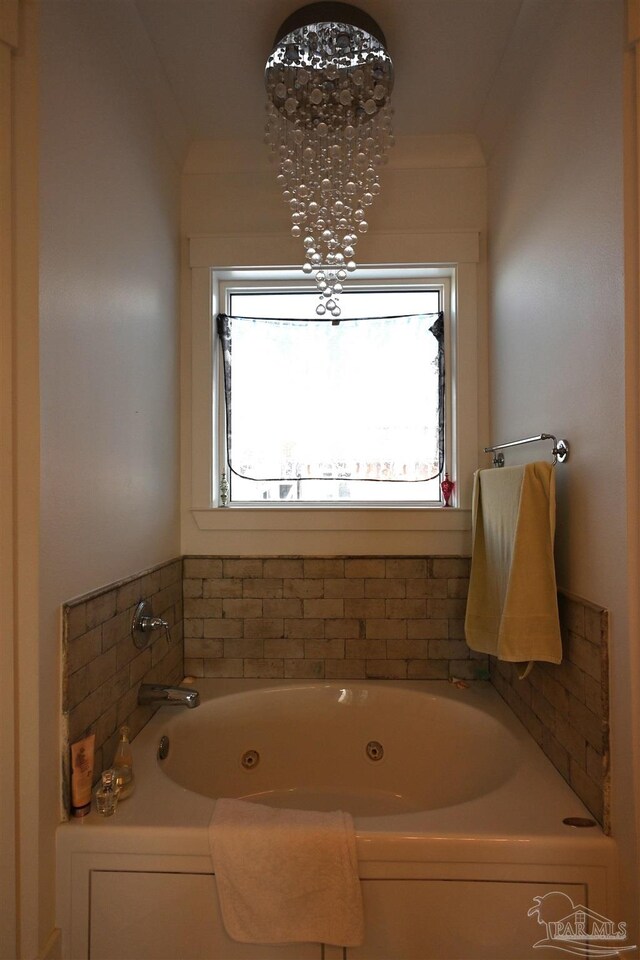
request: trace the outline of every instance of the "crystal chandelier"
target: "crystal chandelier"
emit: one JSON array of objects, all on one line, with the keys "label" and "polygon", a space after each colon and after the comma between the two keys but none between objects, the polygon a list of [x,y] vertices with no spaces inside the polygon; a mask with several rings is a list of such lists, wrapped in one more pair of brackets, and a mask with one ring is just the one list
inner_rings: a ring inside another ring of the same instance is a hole
[{"label": "crystal chandelier", "polygon": [[368,15],[347,3],[310,3],[288,18],[277,33],[274,48],[266,63],[267,113],[266,141],[278,166],[277,182],[291,211],[293,237],[301,237],[305,252],[304,273],[315,277],[320,299],[316,313],[340,317],[339,297],[348,274],[356,269],[356,246],[359,236],[369,230],[367,211],[380,191],[379,171],[393,142],[390,97],[393,84],[393,66],[380,28]]}]

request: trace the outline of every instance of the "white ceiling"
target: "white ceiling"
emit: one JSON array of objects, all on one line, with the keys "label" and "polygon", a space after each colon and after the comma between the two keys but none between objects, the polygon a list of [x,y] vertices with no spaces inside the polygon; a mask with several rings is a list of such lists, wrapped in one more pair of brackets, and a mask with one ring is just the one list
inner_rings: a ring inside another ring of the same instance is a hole
[{"label": "white ceiling", "polygon": [[[513,95],[539,51],[551,18],[567,0],[364,0],[355,3],[376,19],[383,31],[395,66],[396,82],[393,98],[396,132],[401,135],[474,133],[485,138],[498,102]],[[305,4],[294,0],[136,0],[136,9],[179,108],[191,139],[226,139],[262,137],[264,123],[263,69],[277,29],[289,14]]]}]

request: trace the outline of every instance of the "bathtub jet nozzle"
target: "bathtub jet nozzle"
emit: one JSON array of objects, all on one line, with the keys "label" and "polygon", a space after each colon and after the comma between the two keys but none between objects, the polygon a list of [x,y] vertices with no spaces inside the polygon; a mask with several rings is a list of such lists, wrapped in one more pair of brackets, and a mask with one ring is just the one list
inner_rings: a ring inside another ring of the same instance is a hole
[{"label": "bathtub jet nozzle", "polygon": [[138,692],[138,705],[172,705],[177,706],[182,705],[188,708],[196,708],[200,702],[199,693],[196,689],[158,684],[148,684],[142,683]]}]

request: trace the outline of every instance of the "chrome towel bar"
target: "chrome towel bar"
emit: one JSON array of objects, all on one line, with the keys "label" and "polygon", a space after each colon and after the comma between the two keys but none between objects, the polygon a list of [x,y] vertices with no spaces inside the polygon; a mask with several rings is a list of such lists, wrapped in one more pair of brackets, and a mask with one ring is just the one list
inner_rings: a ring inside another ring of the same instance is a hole
[{"label": "chrome towel bar", "polygon": [[567,459],[569,455],[569,444],[567,440],[563,439],[558,440],[554,435],[543,433],[539,435],[483,448],[485,453],[494,452],[493,465],[497,467],[504,467],[504,455],[500,452],[496,452],[508,447],[545,440],[553,440],[553,463],[564,463]]}]

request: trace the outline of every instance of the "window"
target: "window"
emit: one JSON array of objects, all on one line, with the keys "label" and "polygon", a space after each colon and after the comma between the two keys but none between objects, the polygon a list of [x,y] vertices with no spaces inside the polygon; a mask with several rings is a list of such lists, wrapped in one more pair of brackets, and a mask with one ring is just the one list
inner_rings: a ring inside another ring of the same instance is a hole
[{"label": "window", "polygon": [[230,311],[227,292],[278,289],[292,292],[291,281],[300,280],[300,268],[281,265],[296,262],[297,247],[288,234],[194,236],[188,242],[190,282],[185,288],[182,347],[182,427],[181,438],[182,543],[185,553],[242,555],[271,554],[293,555],[400,554],[468,554],[473,474],[480,462],[481,443],[487,437],[485,356],[486,350],[484,279],[478,231],[392,232],[367,241],[376,264],[362,263],[348,285],[440,288],[445,319],[446,404],[445,437],[446,471],[457,484],[451,510],[434,501],[328,500],[322,503],[277,498],[233,503],[220,509],[220,479],[225,462],[219,441],[225,431],[222,368],[215,329],[217,313]]},{"label": "window", "polygon": [[441,505],[440,485],[452,442],[450,378],[444,374],[451,362],[451,277],[395,278],[391,276],[352,281],[341,297],[342,314],[339,325],[316,318],[317,292],[302,282],[270,280],[267,274],[261,281],[221,282],[219,303],[225,307],[218,329],[225,349],[224,376],[218,376],[217,405],[218,461],[228,481],[230,505]]}]

